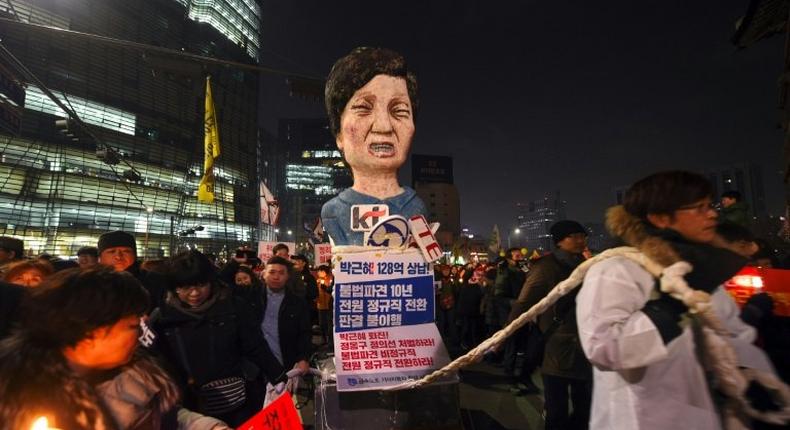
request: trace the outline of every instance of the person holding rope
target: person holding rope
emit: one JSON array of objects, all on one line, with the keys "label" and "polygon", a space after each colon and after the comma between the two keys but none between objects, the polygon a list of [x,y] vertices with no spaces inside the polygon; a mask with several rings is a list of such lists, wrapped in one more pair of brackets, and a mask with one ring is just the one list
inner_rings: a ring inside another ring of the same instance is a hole
[{"label": "person holding rope", "polygon": [[[597,263],[589,269],[577,298],[576,314],[581,344],[594,369],[593,393],[590,429],[666,429],[670,428],[719,429],[722,425],[697,354],[698,343],[684,303],[661,290],[658,280],[642,266],[632,260],[618,256]],[[626,193],[622,212],[609,213],[608,226],[627,243],[653,255],[667,255],[667,260],[682,260],[692,264],[693,270],[684,277],[691,289],[710,294],[745,265],[746,260],[735,253],[712,245],[716,238],[716,213],[711,200],[713,192],[711,184],[701,175],[682,171],[671,171],[653,174],[634,183]],[[638,243],[632,243],[635,237],[641,238]]]}]

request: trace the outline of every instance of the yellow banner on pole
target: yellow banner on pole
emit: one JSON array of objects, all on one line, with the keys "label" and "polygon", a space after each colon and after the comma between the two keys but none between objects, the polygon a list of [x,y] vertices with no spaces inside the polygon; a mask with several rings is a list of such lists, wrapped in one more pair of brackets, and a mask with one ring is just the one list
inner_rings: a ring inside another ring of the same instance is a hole
[{"label": "yellow banner on pole", "polygon": [[210,75],[206,80],[205,110],[204,119],[204,172],[199,184],[198,195],[198,202],[213,203],[214,199],[215,178],[213,169],[215,160],[220,154],[220,148],[219,133],[214,106],[210,83]]}]

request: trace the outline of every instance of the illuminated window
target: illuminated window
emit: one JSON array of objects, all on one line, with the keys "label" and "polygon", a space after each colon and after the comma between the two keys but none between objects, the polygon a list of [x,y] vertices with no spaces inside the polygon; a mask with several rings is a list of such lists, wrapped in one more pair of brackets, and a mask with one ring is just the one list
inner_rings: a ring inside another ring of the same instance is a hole
[{"label": "illuminated window", "polygon": [[[71,107],[85,123],[92,125],[134,136],[135,132],[136,118],[134,114],[109,106],[75,96],[53,93],[66,105]],[[32,110],[65,118],[66,114],[48,97],[36,87],[31,85],[26,89],[25,108]]]},{"label": "illuminated window", "polygon": [[286,188],[297,190],[310,190],[314,191],[316,195],[331,195],[335,194],[339,191],[334,187],[333,168],[326,166],[318,166],[290,164],[286,166]]},{"label": "illuminated window", "polygon": [[306,150],[302,152],[302,158],[341,158],[341,153],[337,150],[320,150],[310,151]]},{"label": "illuminated window", "polygon": [[[245,47],[249,56],[257,60],[260,46],[260,18],[261,14],[260,7],[255,0],[189,0],[188,17],[196,22],[206,22],[216,29],[233,42]],[[185,5],[186,0],[176,0]]]}]

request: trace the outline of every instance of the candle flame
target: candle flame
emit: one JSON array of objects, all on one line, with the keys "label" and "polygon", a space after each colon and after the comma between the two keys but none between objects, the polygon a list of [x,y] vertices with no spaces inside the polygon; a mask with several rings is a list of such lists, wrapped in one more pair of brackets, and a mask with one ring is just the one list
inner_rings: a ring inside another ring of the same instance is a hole
[{"label": "candle flame", "polygon": [[31,430],[45,430],[49,429],[48,419],[46,417],[42,416],[42,417],[37,418],[34,422],[31,428]]}]

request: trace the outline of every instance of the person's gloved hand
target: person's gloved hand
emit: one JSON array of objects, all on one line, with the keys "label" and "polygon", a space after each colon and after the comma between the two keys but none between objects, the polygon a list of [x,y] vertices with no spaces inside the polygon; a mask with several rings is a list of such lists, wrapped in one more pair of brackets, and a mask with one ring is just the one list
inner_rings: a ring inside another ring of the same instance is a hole
[{"label": "person's gloved hand", "polygon": [[767,293],[759,293],[750,297],[742,309],[740,317],[745,323],[758,328],[765,317],[772,314],[774,305],[773,300]]},{"label": "person's gloved hand", "polygon": [[756,381],[751,381],[744,394],[746,398],[753,408],[761,412],[772,411],[776,411],[781,409],[781,406],[775,401],[771,391]]},{"label": "person's gloved hand", "polygon": [[642,311],[653,323],[658,330],[663,342],[667,344],[683,332],[679,324],[681,317],[688,309],[682,302],[673,298],[669,295],[661,292],[661,296],[657,299],[651,300],[646,303]]}]

